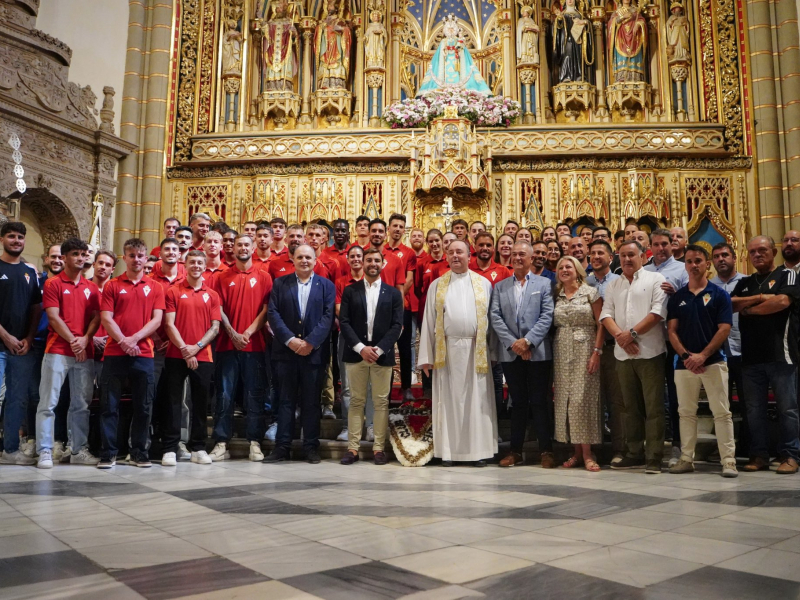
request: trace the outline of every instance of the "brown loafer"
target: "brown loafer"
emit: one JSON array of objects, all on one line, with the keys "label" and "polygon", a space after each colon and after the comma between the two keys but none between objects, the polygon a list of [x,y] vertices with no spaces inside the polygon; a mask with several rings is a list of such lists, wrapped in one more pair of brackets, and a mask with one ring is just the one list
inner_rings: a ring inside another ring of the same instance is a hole
[{"label": "brown loafer", "polygon": [[794,474],[798,472],[798,463],[792,458],[784,459],[776,471],[779,474]]},{"label": "brown loafer", "polygon": [[524,460],[521,454],[514,452],[512,452],[499,462],[499,466],[504,467],[511,467],[524,464]]},{"label": "brown loafer", "polygon": [[755,472],[763,470],[769,470],[769,461],[763,458],[759,457],[753,457],[746,465],[742,467],[742,470],[746,472]]},{"label": "brown loafer", "polygon": [[556,468],[554,456],[552,452],[541,452],[541,464],[542,468],[548,469],[552,469]]},{"label": "brown loafer", "polygon": [[386,465],[388,461],[387,457],[385,453],[381,451],[374,452],[374,465]]},{"label": "brown loafer", "polygon": [[349,451],[340,459],[340,464],[345,465],[351,465],[359,460],[358,454]]}]

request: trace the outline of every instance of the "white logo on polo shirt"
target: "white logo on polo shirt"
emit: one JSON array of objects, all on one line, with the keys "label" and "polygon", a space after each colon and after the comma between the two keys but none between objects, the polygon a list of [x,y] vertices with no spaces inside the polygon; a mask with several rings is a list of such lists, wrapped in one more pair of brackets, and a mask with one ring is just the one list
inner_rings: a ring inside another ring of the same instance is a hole
[{"label": "white logo on polo shirt", "polygon": [[678,305],[681,306],[685,306],[686,304],[686,302],[684,301],[680,301],[682,302]]},{"label": "white logo on polo shirt", "polygon": [[142,288],[146,298],[148,296],[151,290],[152,289],[148,286],[144,286],[146,287]]},{"label": "white logo on polo shirt", "polygon": [[229,284],[229,287],[235,286],[235,282],[233,281],[232,280]]},{"label": "white logo on polo shirt", "polygon": [[179,298],[184,299],[188,299],[188,296],[185,294],[184,294]]},{"label": "white logo on polo shirt", "polygon": [[127,291],[124,289],[123,288],[120,292],[120,294],[127,294]]},{"label": "white logo on polo shirt", "polygon": [[0,276],[0,280],[7,280],[8,278],[4,273],[1,278]]},{"label": "white logo on polo shirt", "polygon": [[431,273],[432,272],[431,269],[427,269],[425,272],[427,275],[427,273]]},{"label": "white logo on polo shirt", "polygon": [[63,295],[67,295],[71,294],[70,291],[65,289],[63,293],[65,294]]},{"label": "white logo on polo shirt", "polygon": [[250,278],[249,282],[252,288],[256,285],[257,281],[258,280],[254,277]]},{"label": "white logo on polo shirt", "polygon": [[285,268],[281,268],[279,272],[285,272],[286,269]]},{"label": "white logo on polo shirt", "polygon": [[84,294],[86,299],[88,300],[91,294],[91,290],[87,288],[87,289],[84,290]]},{"label": "white logo on polo shirt", "polygon": [[202,297],[204,301],[204,303],[207,303],[210,297],[209,294],[205,293],[204,293]]}]

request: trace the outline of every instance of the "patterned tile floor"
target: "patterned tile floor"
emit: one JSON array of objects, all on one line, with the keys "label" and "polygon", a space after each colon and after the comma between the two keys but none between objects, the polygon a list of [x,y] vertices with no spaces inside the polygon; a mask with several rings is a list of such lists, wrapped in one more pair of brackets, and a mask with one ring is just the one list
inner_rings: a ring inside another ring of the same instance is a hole
[{"label": "patterned tile floor", "polygon": [[109,472],[66,466],[47,471],[24,467],[0,467],[0,598],[161,599],[184,598],[352,599],[567,598],[572,600],[646,598],[788,600],[800,597],[800,477],[763,472],[724,481],[710,465],[686,476],[646,475],[639,472],[546,471],[532,466],[512,469],[432,466],[416,469],[360,463],[348,468],[328,460],[317,466],[301,462],[268,465],[232,461],[205,466],[182,463],[176,468],[141,470],[122,464]]}]

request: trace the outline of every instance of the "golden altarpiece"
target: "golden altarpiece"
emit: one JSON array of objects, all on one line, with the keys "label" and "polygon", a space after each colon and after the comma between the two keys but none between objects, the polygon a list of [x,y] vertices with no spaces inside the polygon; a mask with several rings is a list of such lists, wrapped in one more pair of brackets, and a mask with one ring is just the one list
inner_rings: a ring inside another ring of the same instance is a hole
[{"label": "golden altarpiece", "polygon": [[[744,0],[618,0],[302,0],[179,0],[175,4],[161,217],[176,215],[184,220],[194,211],[204,211],[233,225],[280,215],[290,223],[324,219],[384,216],[400,211],[419,228],[444,225],[443,200],[451,197],[451,210],[470,220],[480,219],[495,233],[510,217],[535,230],[560,221],[604,223],[617,230],[631,217],[649,229],[659,223],[688,226],[691,238],[709,245],[725,239],[738,245],[752,232],[750,215],[757,214],[752,152],[752,122]],[[392,129],[382,117],[389,104],[416,96],[451,14],[478,69],[493,93],[520,102],[521,116],[511,127],[477,128],[451,111],[426,129]]]}]

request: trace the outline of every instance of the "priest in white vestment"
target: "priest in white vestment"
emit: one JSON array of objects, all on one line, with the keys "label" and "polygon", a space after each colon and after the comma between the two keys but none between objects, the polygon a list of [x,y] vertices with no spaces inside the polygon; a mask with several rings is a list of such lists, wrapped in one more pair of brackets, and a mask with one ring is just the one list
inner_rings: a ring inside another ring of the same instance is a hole
[{"label": "priest in white vestment", "polygon": [[426,301],[418,360],[419,368],[428,373],[433,370],[432,393],[432,419],[434,443],[434,456],[442,459],[445,464],[455,461],[473,461],[480,467],[498,452],[498,430],[491,369],[494,347],[488,316],[492,287],[487,279],[469,270],[470,250],[465,242],[453,241],[447,250],[447,260],[451,270],[431,284]]}]

